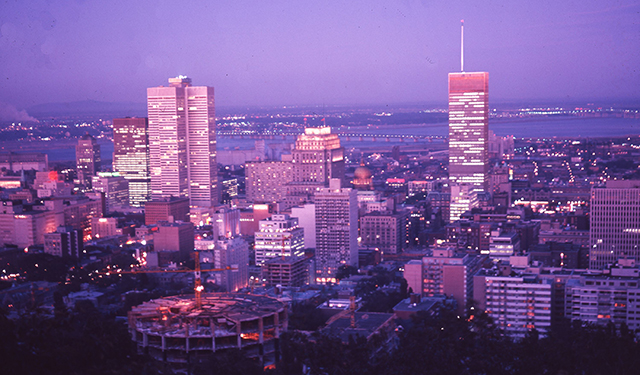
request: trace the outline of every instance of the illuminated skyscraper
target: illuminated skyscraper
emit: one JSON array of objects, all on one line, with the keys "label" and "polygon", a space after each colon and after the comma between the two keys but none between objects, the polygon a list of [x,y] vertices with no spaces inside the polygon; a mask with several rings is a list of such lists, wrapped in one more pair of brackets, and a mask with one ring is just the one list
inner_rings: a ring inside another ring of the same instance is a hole
[{"label": "illuminated skyscraper", "polygon": [[114,142],[113,169],[126,179],[129,184],[129,205],[136,207],[143,206],[150,198],[149,150],[148,133],[148,122],[147,118],[120,118],[113,120]]},{"label": "illuminated skyscraper", "polygon": [[488,187],[488,79],[488,72],[476,72],[470,73],[462,72],[460,73],[449,73],[449,176],[451,182],[460,184],[464,183],[473,184],[474,190],[487,191]]},{"label": "illuminated skyscraper", "polygon": [[100,147],[97,142],[96,139],[87,133],[80,138],[76,147],[77,175],[80,184],[90,188],[91,186],[91,179],[100,169],[101,162]]},{"label": "illuminated skyscraper", "polygon": [[191,79],[181,76],[169,79],[169,87],[155,87],[147,89],[148,103],[150,163],[152,198],[181,197],[189,197],[191,206],[208,208],[218,204],[217,168],[216,159],[216,137],[214,99],[214,91],[212,87],[202,86],[191,86]]},{"label": "illuminated skyscraper", "polygon": [[[488,86],[489,74],[485,72],[464,72],[463,33],[461,33],[461,73],[449,73],[449,179],[452,186],[459,185],[465,185],[464,190],[480,193],[488,191],[488,117],[489,112],[488,101]],[[451,205],[460,208],[462,201],[471,201],[469,194],[458,194],[451,194]],[[457,220],[458,216],[452,208],[450,220]]]}]

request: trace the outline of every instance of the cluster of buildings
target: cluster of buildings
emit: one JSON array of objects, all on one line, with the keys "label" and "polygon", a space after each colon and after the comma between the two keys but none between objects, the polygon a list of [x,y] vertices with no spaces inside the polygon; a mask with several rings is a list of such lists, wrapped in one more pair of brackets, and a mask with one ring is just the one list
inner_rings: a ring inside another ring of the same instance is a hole
[{"label": "cluster of buildings", "polygon": [[[375,152],[350,162],[338,136],[328,127],[306,128],[289,150],[269,159],[264,154],[237,167],[245,172],[232,176],[218,168],[213,87],[193,86],[189,77],[170,78],[168,86],[147,89],[148,118],[120,118],[113,121],[114,155],[111,169],[102,166],[97,140],[88,134],[80,138],[76,149],[76,176],[72,181],[50,170],[46,156],[9,154],[5,159],[8,168],[22,176],[1,180],[0,245],[78,259],[91,257],[91,249],[105,244],[132,252],[144,269],[162,270],[190,259],[199,259],[205,285],[230,293],[260,286],[299,288],[309,284],[332,285],[340,282],[339,272],[383,264],[402,270],[414,298],[454,300],[460,314],[471,308],[485,310],[508,335],[521,336],[534,329],[544,334],[556,323],[566,319],[603,324],[626,324],[631,330],[640,329],[639,279],[640,243],[640,183],[634,180],[616,180],[605,167],[608,179],[582,179],[575,166],[594,168],[596,151],[586,148],[580,159],[566,152],[573,144],[561,152],[549,147],[514,144],[514,137],[498,137],[489,131],[488,72],[463,72],[449,74],[449,149],[401,153],[395,148],[390,156]],[[135,337],[141,347],[164,348],[170,343],[147,330],[164,317],[146,315],[144,306],[135,310]],[[203,332],[205,350],[218,346],[212,318],[194,317],[194,331]],[[233,346],[262,340],[262,323],[251,322],[251,339],[232,334],[222,340]],[[544,177],[549,164],[566,171],[566,175]],[[194,338],[176,338],[174,344],[189,347]],[[30,182],[23,171],[36,171]],[[171,274],[158,277],[175,281]]]}]

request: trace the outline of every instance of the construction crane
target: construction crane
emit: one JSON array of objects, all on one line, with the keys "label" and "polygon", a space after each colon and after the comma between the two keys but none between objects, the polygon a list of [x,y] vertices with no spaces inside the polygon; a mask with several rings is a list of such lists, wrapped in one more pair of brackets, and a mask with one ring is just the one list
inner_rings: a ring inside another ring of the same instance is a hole
[{"label": "construction crane", "polygon": [[[201,281],[201,277],[200,256],[199,251],[195,251],[195,270],[186,269],[180,270],[149,270],[127,271],[117,271],[99,272],[99,274],[103,274],[107,276],[121,274],[136,274],[159,273],[177,273],[194,272],[195,280],[194,290],[195,294],[196,308],[201,308],[202,304],[202,292],[204,288]],[[219,268],[207,269],[207,272],[236,271],[237,269],[230,266]]]}]

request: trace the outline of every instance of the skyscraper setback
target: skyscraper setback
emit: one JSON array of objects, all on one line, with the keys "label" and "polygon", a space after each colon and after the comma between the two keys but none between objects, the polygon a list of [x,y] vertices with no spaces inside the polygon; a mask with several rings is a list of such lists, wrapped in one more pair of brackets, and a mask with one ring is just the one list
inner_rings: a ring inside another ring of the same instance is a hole
[{"label": "skyscraper setback", "polygon": [[218,203],[215,114],[214,103],[214,91],[212,87],[204,86],[191,86],[191,79],[183,76],[169,79],[169,87],[155,87],[147,89],[148,103],[150,163],[152,198],[181,197],[189,197],[191,207],[212,207]]}]

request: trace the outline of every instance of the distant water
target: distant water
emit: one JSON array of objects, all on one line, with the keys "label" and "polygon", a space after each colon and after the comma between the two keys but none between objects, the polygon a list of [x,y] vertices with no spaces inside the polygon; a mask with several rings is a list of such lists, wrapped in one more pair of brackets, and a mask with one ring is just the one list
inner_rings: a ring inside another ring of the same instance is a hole
[{"label": "distant water", "polygon": [[[611,137],[631,135],[640,135],[640,119],[606,118],[568,118],[538,118],[505,120],[499,119],[490,121],[489,128],[499,136],[512,135],[518,138],[550,138]],[[365,126],[351,127],[345,126],[333,129],[335,133],[353,133],[374,134],[382,136],[389,134],[401,134],[425,136],[446,136],[448,132],[448,123],[438,124],[413,124],[393,126]],[[44,152],[48,154],[50,161],[58,161],[75,160],[75,142],[67,142],[55,146],[50,142],[33,142],[27,145],[14,145],[10,148],[20,152]],[[365,137],[362,142],[353,137],[349,140],[342,136],[341,143],[347,148],[359,148],[388,147],[392,145],[410,145],[417,146],[429,143],[424,139],[416,143],[408,141],[402,143],[395,141],[386,142],[382,137],[373,142]],[[218,141],[218,150],[249,149],[254,147],[255,139],[247,138],[242,139],[221,137]],[[113,149],[113,143],[107,142],[100,142],[102,159],[107,160],[112,159]],[[285,148],[294,141],[293,137],[266,139],[268,145],[280,145]],[[433,141],[438,143],[443,141]]]}]

